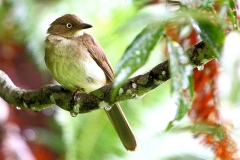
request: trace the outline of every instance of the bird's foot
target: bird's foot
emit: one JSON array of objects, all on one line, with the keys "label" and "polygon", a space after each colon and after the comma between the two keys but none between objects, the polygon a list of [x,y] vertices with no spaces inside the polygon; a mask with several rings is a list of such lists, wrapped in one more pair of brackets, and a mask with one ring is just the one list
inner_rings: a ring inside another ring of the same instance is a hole
[{"label": "bird's foot", "polygon": [[78,95],[82,92],[78,90],[74,92],[73,95],[73,101],[77,100]]}]

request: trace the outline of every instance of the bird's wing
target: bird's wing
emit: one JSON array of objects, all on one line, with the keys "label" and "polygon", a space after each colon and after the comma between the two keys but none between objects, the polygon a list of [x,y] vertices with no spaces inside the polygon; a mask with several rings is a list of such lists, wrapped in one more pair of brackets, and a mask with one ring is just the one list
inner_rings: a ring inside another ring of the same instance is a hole
[{"label": "bird's wing", "polygon": [[102,69],[105,73],[111,82],[114,78],[114,73],[112,68],[102,48],[99,43],[98,43],[96,39],[94,39],[91,35],[84,33],[82,36],[84,45],[87,49],[89,53],[90,53],[92,57],[96,62]]},{"label": "bird's wing", "polygon": [[[119,104],[115,104],[117,105],[110,110],[109,111],[105,110],[114,127],[126,149],[129,150],[134,151],[137,145],[136,146],[136,141],[131,129],[129,125]],[[82,37],[83,37],[83,42],[84,46],[88,49],[88,51],[96,62],[102,69],[105,73],[111,82],[114,78],[114,73],[110,64],[102,48],[98,42],[91,36],[85,33],[84,33]]]}]

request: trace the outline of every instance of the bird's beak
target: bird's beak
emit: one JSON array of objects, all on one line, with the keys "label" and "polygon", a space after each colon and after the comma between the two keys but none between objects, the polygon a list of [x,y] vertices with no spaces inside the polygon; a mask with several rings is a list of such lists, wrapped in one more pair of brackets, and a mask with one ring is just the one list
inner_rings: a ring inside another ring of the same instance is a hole
[{"label": "bird's beak", "polygon": [[91,28],[93,26],[91,25],[86,23],[82,23],[79,27],[80,29],[84,29]]}]

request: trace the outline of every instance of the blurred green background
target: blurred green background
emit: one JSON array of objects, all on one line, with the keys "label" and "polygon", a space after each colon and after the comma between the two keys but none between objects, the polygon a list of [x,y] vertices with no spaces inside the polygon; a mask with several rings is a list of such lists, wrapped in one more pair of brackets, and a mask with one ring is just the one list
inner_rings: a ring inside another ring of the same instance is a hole
[{"label": "blurred green background", "polygon": [[[136,136],[138,146],[136,152],[127,152],[122,145],[108,119],[104,112],[100,110],[89,113],[71,117],[69,113],[55,106],[45,109],[39,113],[23,110],[18,110],[14,107],[9,107],[4,101],[0,99],[0,104],[3,109],[0,120],[3,137],[1,141],[1,154],[0,159],[11,158],[28,160],[35,159],[58,159],[77,160],[81,159],[85,160],[102,159],[106,160],[127,159],[131,160],[136,159],[204,159],[212,159],[213,155],[210,149],[200,145],[199,140],[193,138],[192,133],[187,131],[177,132],[164,132],[169,122],[174,119],[177,108],[173,99],[170,99],[170,82],[168,81],[142,98],[126,101],[121,103],[123,109]],[[148,24],[158,19],[164,18],[166,14],[164,3],[154,4],[153,0],[151,5],[148,1],[112,0],[51,0],[0,0],[0,69],[4,71],[8,74],[15,84],[25,89],[35,89],[47,84],[54,82],[44,63],[44,40],[47,35],[46,31],[52,21],[61,16],[67,13],[78,15],[85,22],[93,25],[93,28],[85,31],[95,37],[100,43],[104,49],[114,69],[119,60],[127,47],[138,33]],[[137,71],[134,75],[136,75],[146,72],[157,64],[167,59],[164,55],[161,43],[158,43],[145,66]],[[186,116],[179,124],[186,124],[190,122]]]}]

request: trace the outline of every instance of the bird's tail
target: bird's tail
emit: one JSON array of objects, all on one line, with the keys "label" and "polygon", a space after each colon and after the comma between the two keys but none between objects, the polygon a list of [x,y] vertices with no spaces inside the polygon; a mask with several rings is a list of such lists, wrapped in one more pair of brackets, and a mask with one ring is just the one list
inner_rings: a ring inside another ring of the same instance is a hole
[{"label": "bird's tail", "polygon": [[127,150],[133,151],[135,150],[137,145],[134,134],[133,133],[127,120],[123,112],[119,103],[117,103],[108,111],[109,110],[105,110],[110,120],[119,136],[124,146]]}]

